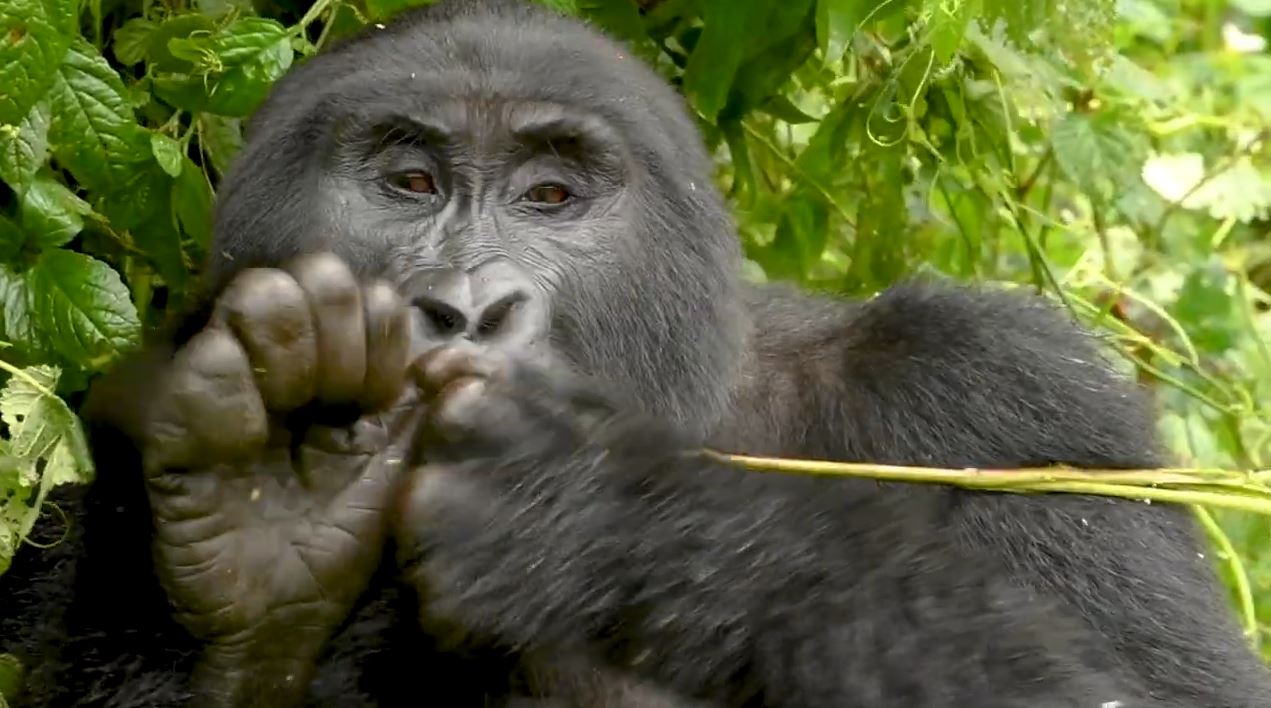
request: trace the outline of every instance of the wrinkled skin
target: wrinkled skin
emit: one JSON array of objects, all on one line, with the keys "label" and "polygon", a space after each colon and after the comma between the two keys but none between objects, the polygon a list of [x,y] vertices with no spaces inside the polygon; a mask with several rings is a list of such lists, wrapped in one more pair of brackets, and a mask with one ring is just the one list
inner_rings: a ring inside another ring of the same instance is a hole
[{"label": "wrinkled skin", "polygon": [[[246,696],[297,696],[303,693],[320,650],[369,582],[385,542],[387,510],[412,450],[414,425],[422,411],[404,383],[410,344],[408,311],[393,289],[381,283],[362,288],[339,259],[319,256],[297,260],[289,270],[253,269],[240,274],[220,298],[211,323],[175,354],[142,442],[156,526],[154,545],[156,570],[183,626],[208,645],[194,683],[222,704],[236,705]],[[355,421],[321,421],[321,412],[352,406],[358,411]],[[288,426],[286,417],[302,412],[318,418],[305,426]]]}]

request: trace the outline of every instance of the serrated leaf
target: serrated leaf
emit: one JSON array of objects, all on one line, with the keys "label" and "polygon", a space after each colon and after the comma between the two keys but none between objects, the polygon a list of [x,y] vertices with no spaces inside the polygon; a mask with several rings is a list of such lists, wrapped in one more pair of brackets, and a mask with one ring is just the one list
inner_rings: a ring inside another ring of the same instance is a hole
[{"label": "serrated leaf", "polygon": [[116,272],[105,263],[86,255],[60,249],[45,252],[26,275],[32,317],[41,333],[60,354],[86,368],[97,369],[113,360],[119,353],[136,345],[139,339],[140,323],[129,293]]},{"label": "serrated leaf", "polygon": [[38,331],[30,310],[31,299],[24,274],[14,272],[8,266],[0,265],[0,329],[5,340],[21,352],[38,355],[48,351],[48,347]]},{"label": "serrated leaf", "polygon": [[185,156],[180,142],[162,133],[151,133],[150,138],[152,153],[163,171],[174,178],[181,174],[182,162]]},{"label": "serrated leaf", "polygon": [[113,180],[130,171],[136,163],[152,160],[146,131],[137,125],[121,79],[94,47],[81,39],[77,39],[59,69],[51,91],[53,116],[51,136],[57,158],[68,167],[79,182],[93,189],[108,188]]},{"label": "serrated leaf", "polygon": [[56,389],[60,371],[54,367],[43,365],[25,368],[20,375],[12,375],[0,393],[0,417],[8,428],[8,451],[12,456],[34,460],[47,456],[67,427],[68,420],[59,414],[63,411],[70,414],[63,401],[52,394]]},{"label": "serrated leaf", "polygon": [[51,110],[48,101],[40,101],[33,106],[25,118],[16,125],[0,125],[0,176],[18,192],[31,180],[47,160],[49,152],[49,131],[51,120]]},{"label": "serrated leaf", "polygon": [[1068,176],[1088,191],[1099,191],[1126,179],[1134,179],[1137,168],[1146,156],[1146,145],[1143,139],[1125,129],[1122,123],[1110,114],[1090,114],[1070,113],[1060,120],[1052,130],[1051,141],[1056,162]]},{"label": "serrated leaf", "polygon": [[63,33],[58,28],[64,18],[51,17],[49,9],[62,7],[61,3],[54,5],[36,0],[8,0],[0,4],[0,124],[18,125],[49,87],[71,43],[69,32]]},{"label": "serrated leaf", "polygon": [[21,487],[37,489],[34,501],[28,506],[26,496],[8,495],[0,509],[3,513],[0,524],[16,536],[15,543],[26,537],[34,526],[48,493],[59,484],[89,482],[94,474],[93,464],[79,419],[56,393],[60,370],[47,364],[22,368],[11,375],[0,393],[0,417],[7,427],[6,458],[22,472]]},{"label": "serrated leaf", "polygon": [[47,176],[41,176],[34,179],[21,196],[20,208],[21,224],[27,235],[42,247],[53,248],[63,245],[75,237],[84,228],[83,216],[92,213],[91,207],[61,183]]},{"label": "serrated leaf", "polygon": [[114,55],[121,64],[132,65],[139,63],[145,59],[149,49],[151,37],[159,25],[146,18],[137,17],[128,21],[114,32],[111,37],[111,44]]}]

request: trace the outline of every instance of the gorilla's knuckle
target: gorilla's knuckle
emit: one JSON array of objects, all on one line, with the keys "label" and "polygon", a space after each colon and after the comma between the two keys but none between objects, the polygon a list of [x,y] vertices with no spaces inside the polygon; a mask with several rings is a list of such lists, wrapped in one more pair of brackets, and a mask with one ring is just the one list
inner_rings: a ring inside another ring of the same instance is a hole
[{"label": "gorilla's knuckle", "polygon": [[361,289],[355,276],[348,266],[335,255],[320,253],[303,257],[292,264],[291,269],[305,290],[312,304],[318,308],[334,308],[345,310],[357,307],[361,304]]},{"label": "gorilla's knuckle", "polygon": [[199,332],[188,342],[180,359],[191,371],[208,376],[228,376],[239,375],[250,370],[249,358],[243,345],[233,333],[221,327],[212,327]]},{"label": "gorilla's knuckle", "polygon": [[303,298],[303,294],[297,282],[283,270],[271,268],[252,268],[246,270],[237,276],[222,298],[223,302],[237,309],[262,307],[268,311],[273,306],[293,303]]},{"label": "gorilla's knuckle", "polygon": [[406,304],[404,300],[395,288],[387,282],[378,280],[370,283],[364,288],[363,301],[366,308],[369,312],[385,317],[392,317],[406,312]]}]

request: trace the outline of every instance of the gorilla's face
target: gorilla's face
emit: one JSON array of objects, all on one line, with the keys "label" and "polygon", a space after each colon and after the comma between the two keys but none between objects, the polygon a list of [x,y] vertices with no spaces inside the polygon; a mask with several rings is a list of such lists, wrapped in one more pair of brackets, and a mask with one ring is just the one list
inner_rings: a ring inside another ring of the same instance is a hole
[{"label": "gorilla's face", "polygon": [[[249,127],[249,144],[220,191],[214,269],[219,280],[245,265],[275,264],[302,251],[325,249],[341,255],[363,276],[388,276],[418,308],[417,331],[425,345],[460,337],[543,358],[606,381],[614,392],[692,427],[706,426],[724,409],[744,335],[738,311],[736,238],[710,178],[710,162],[677,95],[621,46],[529,6],[502,2],[457,3],[430,8],[399,19],[372,42],[356,41],[309,61],[282,81]],[[479,8],[491,4],[518,22],[491,24]]]},{"label": "gorilla's face", "polygon": [[[528,354],[541,354],[552,324],[551,303],[563,302],[621,275],[622,263],[637,253],[642,242],[633,231],[632,161],[619,135],[602,119],[579,107],[520,101],[483,102],[476,97],[436,97],[425,111],[404,113],[398,105],[372,105],[354,120],[344,120],[331,135],[331,147],[324,161],[318,207],[324,220],[355,250],[389,255],[379,268],[402,286],[404,296],[418,306],[421,346],[432,346],[447,338],[462,337]],[[564,334],[563,320],[556,318],[556,335]]]}]

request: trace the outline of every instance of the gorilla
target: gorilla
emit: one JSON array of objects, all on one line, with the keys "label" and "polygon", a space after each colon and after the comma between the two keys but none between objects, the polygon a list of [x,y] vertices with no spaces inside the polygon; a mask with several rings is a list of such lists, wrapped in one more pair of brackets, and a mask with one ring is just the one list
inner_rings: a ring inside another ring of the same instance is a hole
[{"label": "gorilla", "polygon": [[14,703],[41,706],[725,706],[905,708],[1249,708],[1271,706],[1271,677],[1239,631],[1190,515],[1178,507],[1103,498],[976,493],[952,488],[743,471],[701,451],[705,448],[752,454],[956,467],[1141,467],[1165,462],[1147,397],[1105,362],[1095,341],[1060,310],[1032,296],[933,282],[906,282],[860,303],[743,281],[738,241],[695,126],[675,91],[619,44],[570,19],[512,0],[444,0],[345,42],[291,71],[253,118],[247,144],[220,190],[204,304],[94,385],[86,406],[99,478],[58,498],[70,527],[51,514],[2,580],[1,649],[22,659],[25,690]]}]

